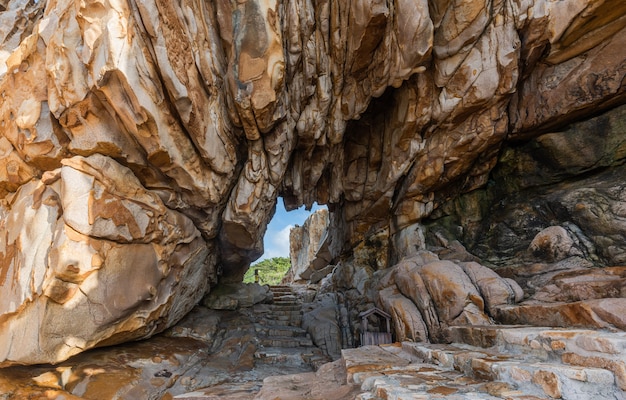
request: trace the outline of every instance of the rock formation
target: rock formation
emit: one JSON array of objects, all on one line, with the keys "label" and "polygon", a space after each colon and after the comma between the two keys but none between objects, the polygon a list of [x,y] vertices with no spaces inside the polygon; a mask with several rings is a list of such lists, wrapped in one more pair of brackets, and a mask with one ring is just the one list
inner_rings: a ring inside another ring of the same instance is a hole
[{"label": "rock formation", "polygon": [[297,225],[290,230],[290,259],[291,265],[283,281],[288,283],[301,282],[306,282],[317,283],[332,270],[332,255],[329,248],[329,232],[328,228],[329,222],[328,211],[324,209],[319,209],[308,217],[302,226]]},{"label": "rock formation", "polygon": [[[217,283],[239,281],[252,260],[263,254],[262,238],[280,195],[288,209],[316,202],[329,205],[330,228],[327,249],[333,264],[342,261],[344,275],[334,277],[336,288],[349,281],[361,293],[374,288],[367,282],[376,271],[408,263],[423,250],[439,247],[437,259],[404,272],[436,283],[453,273],[471,298],[489,278],[498,284],[482,294],[488,313],[517,288],[469,262],[500,268],[500,274],[516,280],[529,294],[542,292],[528,286],[533,276],[563,270],[621,265],[626,260],[624,167],[626,135],[622,118],[626,95],[626,6],[619,0],[549,1],[545,0],[467,1],[426,0],[362,1],[140,1],[0,0],[0,366],[60,361],[85,349],[146,337],[176,323]],[[446,323],[481,308],[479,300],[458,306],[435,310]],[[387,308],[408,296],[396,272],[395,286],[389,277]],[[417,339],[427,334],[417,322],[403,331]],[[455,259],[463,247],[478,258]]]}]

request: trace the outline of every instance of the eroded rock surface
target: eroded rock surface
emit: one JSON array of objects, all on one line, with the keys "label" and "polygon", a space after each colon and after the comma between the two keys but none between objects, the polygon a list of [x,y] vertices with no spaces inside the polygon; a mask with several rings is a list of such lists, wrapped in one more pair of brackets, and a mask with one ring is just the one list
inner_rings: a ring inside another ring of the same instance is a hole
[{"label": "eroded rock surface", "polygon": [[[86,158],[78,156],[63,161],[62,167],[46,173],[42,178],[21,186],[15,194],[10,194],[1,208],[2,218],[0,225],[4,234],[0,239],[0,248],[4,250],[2,265],[0,304],[4,312],[0,331],[1,355],[5,363],[38,363],[63,359],[98,344],[112,344],[149,336],[180,320],[199,300],[214,272],[210,265],[212,250],[188,217],[165,206],[157,195],[145,189],[129,169],[102,155],[95,154]],[[186,282],[197,282],[194,287]]]},{"label": "eroded rock surface", "polygon": [[[464,325],[487,325],[492,324],[500,306],[513,305],[522,300],[519,295],[523,292],[516,282],[501,277],[488,268],[475,262],[466,262],[443,260],[431,252],[423,251],[417,255],[404,259],[398,264],[390,268],[373,273],[363,284],[364,290],[359,292],[354,283],[333,289],[345,292],[354,314],[364,311],[374,305],[379,306],[392,316],[394,338],[399,341],[430,342],[448,342],[446,327]],[[353,323],[353,330],[362,334],[357,315],[352,315],[350,319]],[[334,279],[343,272],[341,267],[334,274]],[[385,330],[384,326],[372,329]]]},{"label": "eroded rock surface", "polygon": [[[215,283],[239,281],[252,260],[263,254],[262,238],[280,195],[288,209],[319,203],[329,205],[331,233],[326,251],[333,263],[343,262],[333,284],[366,295],[372,275],[424,250],[427,243],[447,249],[448,256],[423,264],[416,273],[428,289],[441,323],[482,321],[492,308],[517,296],[512,284],[464,262],[526,268],[530,256],[537,264],[588,267],[621,265],[625,261],[623,163],[626,158],[622,112],[626,97],[626,8],[620,1],[480,1],[406,0],[390,2],[227,1],[211,2],[151,0],[120,2],[5,0],[0,3],[0,348],[0,365],[57,362],[90,347],[146,337],[169,327],[185,315]],[[433,288],[443,283],[455,286],[450,304]],[[407,323],[403,330],[416,338],[425,335],[419,322]],[[586,180],[579,185],[565,183],[544,189],[565,179],[576,181],[583,173]],[[442,229],[422,229],[425,218]],[[533,198],[550,207],[531,207]],[[522,188],[529,196],[514,196]]]},{"label": "eroded rock surface", "polygon": [[306,220],[302,226],[296,226],[290,229],[290,257],[291,265],[289,270],[283,279],[283,283],[308,282],[316,283],[328,273],[333,258],[330,250],[328,225],[329,225],[328,211],[323,208],[310,215]]}]

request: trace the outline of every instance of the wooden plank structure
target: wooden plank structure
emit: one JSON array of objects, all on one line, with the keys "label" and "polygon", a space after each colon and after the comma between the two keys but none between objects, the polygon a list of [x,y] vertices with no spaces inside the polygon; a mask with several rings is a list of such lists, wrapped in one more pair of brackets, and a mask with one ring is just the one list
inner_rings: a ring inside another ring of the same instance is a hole
[{"label": "wooden plank structure", "polygon": [[[368,345],[375,345],[392,343],[392,336],[390,327],[391,315],[383,311],[376,307],[374,307],[366,311],[360,313],[359,316],[361,319],[361,332],[360,337],[361,346]],[[373,314],[380,316],[384,318],[386,322],[386,332],[372,332],[368,330],[368,322],[367,318]]]}]

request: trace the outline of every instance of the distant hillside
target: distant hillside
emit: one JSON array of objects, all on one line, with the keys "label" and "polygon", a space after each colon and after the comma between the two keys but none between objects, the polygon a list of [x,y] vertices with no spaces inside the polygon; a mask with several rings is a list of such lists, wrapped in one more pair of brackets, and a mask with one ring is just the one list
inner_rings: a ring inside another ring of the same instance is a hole
[{"label": "distant hillside", "polygon": [[275,285],[279,284],[291,266],[290,259],[286,257],[275,257],[270,259],[266,259],[252,265],[245,274],[243,281],[247,283],[255,281],[255,269],[259,269],[259,283],[262,284]]}]

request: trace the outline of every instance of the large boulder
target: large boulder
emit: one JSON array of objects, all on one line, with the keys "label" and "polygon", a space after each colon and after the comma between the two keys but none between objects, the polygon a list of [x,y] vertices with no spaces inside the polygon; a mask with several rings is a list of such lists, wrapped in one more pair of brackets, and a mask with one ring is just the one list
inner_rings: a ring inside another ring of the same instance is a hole
[{"label": "large boulder", "polygon": [[0,250],[2,254],[0,306],[2,310],[2,323],[0,327],[0,356],[3,365],[18,363],[50,363],[65,359],[88,348],[147,337],[168,327],[183,317],[201,298],[214,271],[207,264],[212,251],[190,220],[182,214],[166,207],[158,196],[146,190],[128,169],[105,156],[93,155],[87,158],[77,157],[64,160],[62,167],[24,185],[0,208],[1,220]]},{"label": "large boulder", "polygon": [[462,325],[488,325],[494,323],[494,317],[498,316],[503,307],[513,306],[523,300],[523,291],[514,280],[502,277],[490,269],[476,262],[465,262],[440,259],[438,255],[429,251],[419,251],[416,255],[402,259],[398,264],[364,277],[363,281],[354,280],[353,269],[339,266],[332,272],[333,290],[344,293],[352,312],[350,319],[353,332],[361,332],[360,319],[357,314],[368,310],[374,305],[391,315],[394,338],[400,341],[428,341],[439,343],[449,340],[447,327]]}]

